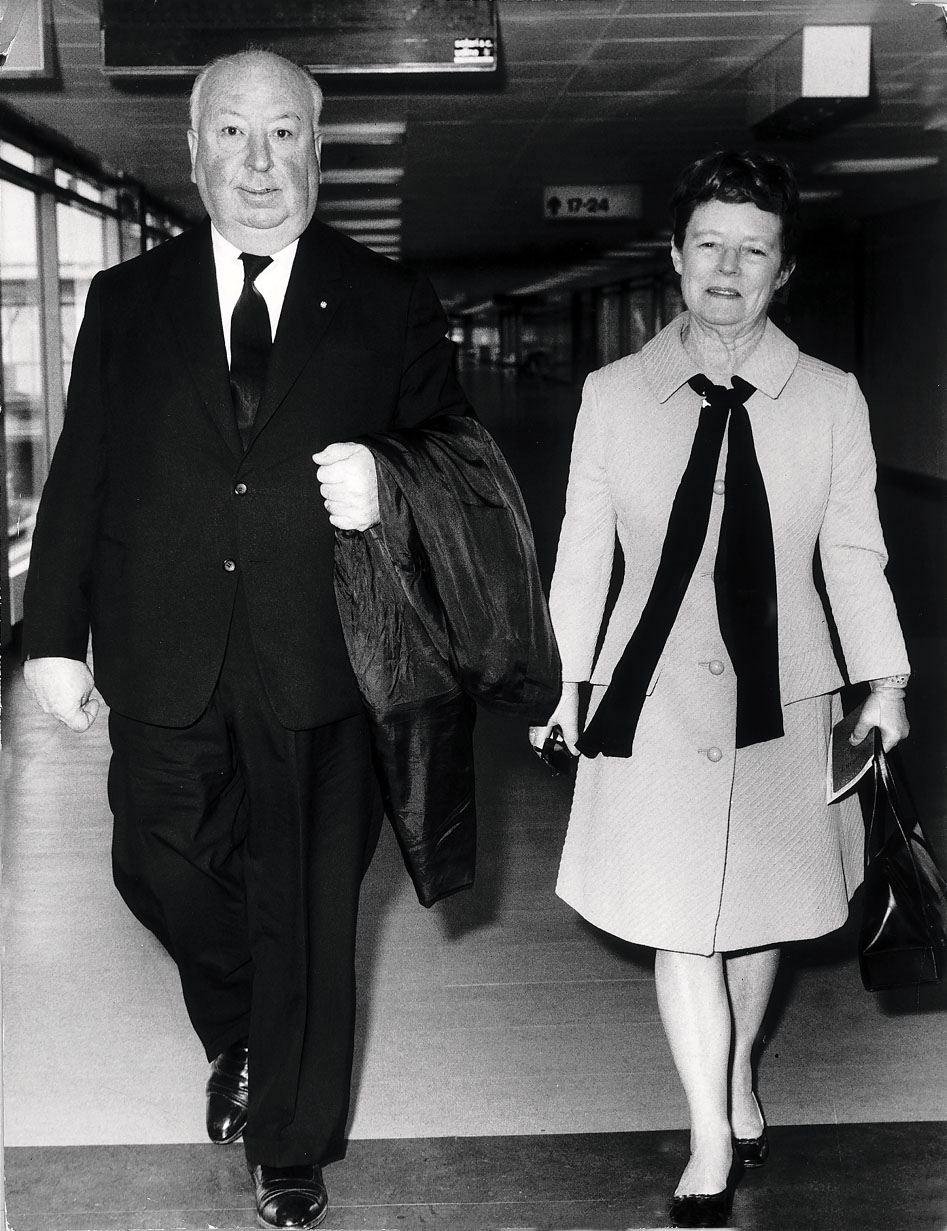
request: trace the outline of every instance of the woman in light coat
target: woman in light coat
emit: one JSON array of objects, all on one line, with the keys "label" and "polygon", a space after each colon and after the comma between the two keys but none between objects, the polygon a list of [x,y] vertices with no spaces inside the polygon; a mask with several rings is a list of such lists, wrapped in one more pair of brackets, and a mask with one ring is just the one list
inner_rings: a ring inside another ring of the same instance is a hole
[{"label": "woman in light coat", "polygon": [[[563,664],[563,696],[546,726],[530,730],[536,748],[559,725],[570,748],[583,750],[556,892],[586,919],[615,936],[654,947],[657,1002],[691,1115],[691,1155],[671,1202],[671,1221],[682,1227],[726,1224],[738,1165],[759,1166],[769,1151],[751,1060],[783,944],[838,929],[862,875],[863,825],[854,797],[826,805],[826,760],[842,677],[812,573],[817,548],[849,681],[871,683],[852,738],[858,742],[877,726],[888,749],[908,733],[903,697],[910,667],[884,568],[887,560],[874,496],[875,466],[865,401],[854,377],[802,353],[766,316],[770,301],[793,271],[798,190],[784,161],[764,154],[720,152],[688,167],[674,193],[672,258],[687,309],[638,352],[589,375],[576,427],[567,496],[550,604]],[[616,531],[625,557],[625,576],[599,652],[595,656],[611,573]],[[591,681],[590,722],[579,736],[578,685]]]}]

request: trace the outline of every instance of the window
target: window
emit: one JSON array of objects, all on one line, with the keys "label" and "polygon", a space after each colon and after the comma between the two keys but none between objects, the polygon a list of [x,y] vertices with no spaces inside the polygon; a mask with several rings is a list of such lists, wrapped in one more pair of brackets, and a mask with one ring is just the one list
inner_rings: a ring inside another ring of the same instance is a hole
[{"label": "window", "polygon": [[37,507],[63,414],[63,391],[68,386],[74,349],[92,277],[102,269],[137,255],[181,230],[175,217],[144,196],[141,186],[129,179],[121,181],[60,165],[39,134],[30,152],[0,135],[0,391],[4,412],[0,475],[0,516],[6,514],[7,536],[6,552],[0,545],[0,612],[4,638],[22,615],[22,602]]},{"label": "window", "polygon": [[62,355],[63,387],[68,388],[75,343],[84,312],[89,286],[95,274],[118,260],[118,222],[114,218],[85,210],[77,206],[59,203],[56,210],[59,274],[59,294]]},{"label": "window", "polygon": [[84,177],[69,172],[61,168],[56,168],[54,175],[55,183],[59,186],[67,189],[95,203],[102,203],[104,199],[103,189]]},{"label": "window", "polygon": [[6,462],[8,561],[11,592],[9,602],[12,621],[20,617],[19,601],[26,572],[37,504],[47,470],[48,455],[43,356],[42,299],[40,279],[36,194],[0,179],[0,345]]},{"label": "window", "polygon": [[36,172],[36,159],[34,155],[11,143],[0,140],[0,159],[30,172]]}]

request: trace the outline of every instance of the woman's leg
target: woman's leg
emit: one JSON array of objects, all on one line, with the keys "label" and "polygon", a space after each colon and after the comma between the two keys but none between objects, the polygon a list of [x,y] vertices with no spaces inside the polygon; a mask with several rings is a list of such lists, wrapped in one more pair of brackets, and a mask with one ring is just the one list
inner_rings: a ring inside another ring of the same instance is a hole
[{"label": "woman's leg", "polygon": [[675,1065],[682,1082],[689,1107],[691,1126],[691,1157],[676,1190],[678,1195],[718,1193],[725,1188],[731,1161],[731,1130],[728,1114],[728,1076],[731,1045],[731,1012],[721,954],[705,956],[656,950],[655,971],[658,1006]]},{"label": "woman's leg", "polygon": [[770,997],[781,954],[777,947],[726,955],[724,963],[725,976],[733,1018],[733,1045],[730,1084],[731,1122],[734,1135],[743,1138],[758,1137],[763,1128],[759,1108],[753,1096],[753,1050]]}]

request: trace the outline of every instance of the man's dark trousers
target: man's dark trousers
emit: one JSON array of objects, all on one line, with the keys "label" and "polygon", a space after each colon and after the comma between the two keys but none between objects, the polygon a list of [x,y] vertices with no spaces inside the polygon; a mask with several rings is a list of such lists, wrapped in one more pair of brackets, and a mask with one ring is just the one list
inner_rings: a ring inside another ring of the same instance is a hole
[{"label": "man's dark trousers", "polygon": [[351,1075],[355,1004],[354,954],[359,887],[376,843],[381,815],[363,714],[300,732],[282,727],[271,709],[254,655],[242,594],[238,593],[223,669],[209,705],[197,722],[185,728],[158,727],[111,714],[109,796],[114,816],[113,867],[116,884],[134,915],[157,935],[177,963],[189,1016],[210,1060],[229,1045],[249,1036],[250,1102],[245,1144],[249,1161],[276,1166],[333,1161],[343,1154]]}]

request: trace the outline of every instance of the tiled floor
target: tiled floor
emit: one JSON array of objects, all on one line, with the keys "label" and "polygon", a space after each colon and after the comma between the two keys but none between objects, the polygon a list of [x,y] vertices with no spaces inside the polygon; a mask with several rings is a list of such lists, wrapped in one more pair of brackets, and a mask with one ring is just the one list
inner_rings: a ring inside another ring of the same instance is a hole
[{"label": "tiled floor", "polygon": [[[360,1017],[350,1155],[328,1173],[334,1206],[327,1227],[546,1228],[660,1226],[664,1202],[683,1161],[685,1111],[655,1010],[650,953],[611,940],[582,923],[551,892],[568,809],[568,788],[534,761],[519,724],[483,713],[478,730],[480,845],[477,887],[426,912],[417,904],[390,833],[386,833],[365,885],[361,924]],[[241,1150],[217,1151],[203,1143],[204,1057],[186,1022],[173,965],[124,908],[110,884],[105,776],[107,741],[103,718],[86,736],[75,736],[34,712],[15,667],[4,664],[4,1111],[10,1222],[17,1231],[102,1231],[253,1226]],[[748,1177],[738,1196],[738,1226],[774,1228],[947,1227],[945,988],[889,999],[866,995],[857,979],[853,926],[787,954],[763,1063],[762,1093],[777,1148],[766,1172]],[[542,567],[551,570],[576,398],[566,387],[489,375],[467,380],[472,396],[518,471],[535,523]],[[893,493],[893,522],[904,522],[902,604],[916,676],[912,689],[913,736],[904,756],[936,845],[945,855],[945,635],[923,597],[936,562],[916,557],[910,528],[942,514],[942,506],[905,509],[906,497]]]}]

